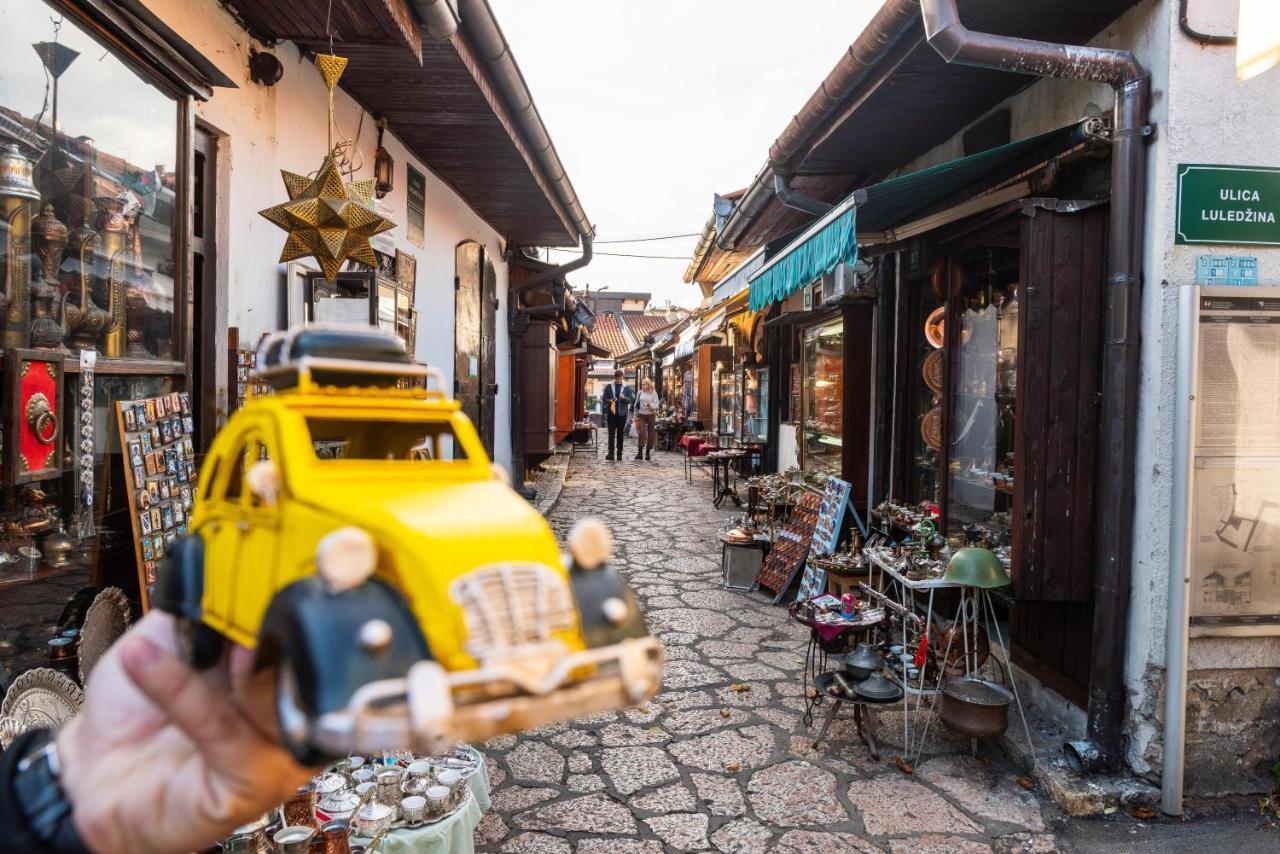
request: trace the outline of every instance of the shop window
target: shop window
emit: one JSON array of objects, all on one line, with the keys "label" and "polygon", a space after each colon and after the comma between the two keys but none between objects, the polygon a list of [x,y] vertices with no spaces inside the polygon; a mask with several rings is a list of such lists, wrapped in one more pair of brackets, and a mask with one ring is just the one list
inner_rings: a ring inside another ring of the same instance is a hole
[{"label": "shop window", "polygon": [[944,312],[938,290],[927,280],[914,285],[909,297],[909,319],[904,331],[906,371],[904,393],[906,417],[903,422],[903,446],[906,450],[904,465],[905,477],[901,497],[909,504],[938,501],[940,485],[940,457],[942,449],[942,414],[945,353],[938,320]]},{"label": "shop window", "polygon": [[[8,170],[32,169],[32,182],[9,182],[3,207],[11,246],[29,247],[33,255],[29,275],[34,317],[5,327],[6,345],[93,347],[108,359],[181,360],[174,348],[176,290],[175,237],[177,185],[178,102],[144,79],[52,6],[27,0],[0,0],[0,146],[7,147]],[[8,277],[20,276],[18,252],[3,258]],[[65,297],[65,317],[55,316]]]},{"label": "shop window", "polygon": [[728,367],[722,367],[717,373],[717,387],[718,421],[717,430],[721,435],[742,438],[738,428],[738,420],[741,391],[740,386],[741,376],[738,371]]},{"label": "shop window", "polygon": [[842,321],[806,330],[803,339],[803,430],[802,466],[809,475],[827,474],[838,477],[842,474],[844,330]]},{"label": "shop window", "polygon": [[1007,545],[1011,534],[1010,513],[1014,479],[1015,399],[1017,372],[1019,250],[1006,248],[988,248],[958,264],[959,292],[952,301],[955,329],[948,331],[954,351],[947,482],[948,499],[947,518],[949,533],[959,534],[965,529],[981,529],[994,544]]}]

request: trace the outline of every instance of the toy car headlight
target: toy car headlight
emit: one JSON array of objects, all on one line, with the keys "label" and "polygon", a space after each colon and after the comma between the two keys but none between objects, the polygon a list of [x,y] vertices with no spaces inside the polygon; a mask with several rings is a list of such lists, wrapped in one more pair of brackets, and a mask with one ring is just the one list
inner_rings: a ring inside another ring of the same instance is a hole
[{"label": "toy car headlight", "polygon": [[372,537],[363,529],[356,527],[344,527],[329,533],[318,544],[316,554],[316,565],[318,573],[336,594],[360,585],[371,576],[377,564],[377,549]]},{"label": "toy car headlight", "polygon": [[594,570],[605,564],[612,555],[614,547],[613,537],[607,526],[597,519],[589,518],[577,522],[570,531],[567,540],[569,551],[575,566],[585,570]]}]

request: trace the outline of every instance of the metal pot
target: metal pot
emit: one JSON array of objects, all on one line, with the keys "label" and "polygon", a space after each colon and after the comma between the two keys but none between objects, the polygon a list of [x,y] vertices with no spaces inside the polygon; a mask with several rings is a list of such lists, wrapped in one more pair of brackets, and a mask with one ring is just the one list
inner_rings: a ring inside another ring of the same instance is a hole
[{"label": "metal pot", "polygon": [[857,648],[843,659],[844,672],[856,680],[860,681],[869,677],[883,666],[884,662],[873,643],[863,642],[858,644]]},{"label": "metal pot", "polygon": [[859,697],[872,701],[883,702],[896,700],[902,698],[902,690],[894,683],[880,674],[874,674],[857,685],[856,692]]},{"label": "metal pot", "polygon": [[939,697],[939,716],[943,723],[953,731],[971,738],[996,736],[1004,732],[1008,724],[1008,710],[1014,699],[1012,693],[1003,686],[983,679],[969,677],[948,679]]}]

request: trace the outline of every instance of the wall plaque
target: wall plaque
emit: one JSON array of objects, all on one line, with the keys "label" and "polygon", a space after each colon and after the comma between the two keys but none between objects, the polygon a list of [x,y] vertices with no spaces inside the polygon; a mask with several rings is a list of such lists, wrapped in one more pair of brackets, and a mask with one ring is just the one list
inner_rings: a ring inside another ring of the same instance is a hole
[{"label": "wall plaque", "polygon": [[1180,164],[1178,169],[1177,223],[1175,229],[1175,242],[1179,244],[1218,243],[1256,245],[1280,245],[1280,168],[1187,164]]}]

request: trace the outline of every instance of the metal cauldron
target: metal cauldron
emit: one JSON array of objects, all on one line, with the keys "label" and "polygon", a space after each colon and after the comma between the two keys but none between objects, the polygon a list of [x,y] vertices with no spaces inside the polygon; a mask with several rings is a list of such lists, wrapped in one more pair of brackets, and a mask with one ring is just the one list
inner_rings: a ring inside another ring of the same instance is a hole
[{"label": "metal cauldron", "polygon": [[1014,698],[1011,692],[1003,686],[983,679],[968,677],[948,679],[939,696],[939,716],[943,723],[953,731],[970,738],[995,736],[1004,732],[1008,724],[1008,712]]},{"label": "metal cauldron", "polygon": [[856,649],[844,657],[843,662],[844,673],[859,681],[866,679],[883,667],[884,661],[878,653],[874,644],[867,642],[863,642],[858,644]]}]

